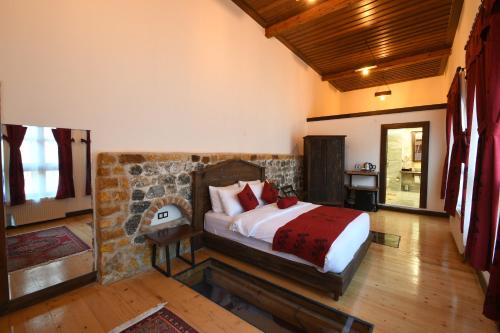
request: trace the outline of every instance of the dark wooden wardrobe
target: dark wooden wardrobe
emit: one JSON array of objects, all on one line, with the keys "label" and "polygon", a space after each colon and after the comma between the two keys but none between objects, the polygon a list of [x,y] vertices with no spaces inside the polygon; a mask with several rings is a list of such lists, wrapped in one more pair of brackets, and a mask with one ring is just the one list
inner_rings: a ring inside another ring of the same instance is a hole
[{"label": "dark wooden wardrobe", "polygon": [[308,136],[304,137],[304,183],[305,197],[306,201],[325,205],[344,206],[344,167],[345,145],[345,136],[334,135],[336,136]]}]

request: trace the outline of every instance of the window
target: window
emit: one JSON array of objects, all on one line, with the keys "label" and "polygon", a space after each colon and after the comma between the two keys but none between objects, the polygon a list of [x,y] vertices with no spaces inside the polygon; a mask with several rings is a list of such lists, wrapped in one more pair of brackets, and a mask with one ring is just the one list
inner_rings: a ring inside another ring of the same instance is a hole
[{"label": "window", "polygon": [[[470,126],[471,128],[471,136],[469,146],[468,166],[467,175],[467,190],[465,194],[463,192],[463,187],[464,173],[465,169],[463,164],[460,178],[459,193],[457,203],[457,213],[461,213],[463,195],[465,195],[465,203],[463,221],[464,221],[463,232],[463,243],[466,244],[466,243],[470,221],[472,198],[474,184],[475,170],[477,151],[478,137],[477,124],[476,105],[475,96],[474,96],[472,120],[472,124],[467,124],[466,107],[466,84],[465,79],[462,74],[460,78],[461,82],[461,104],[462,126],[462,130],[465,130],[465,127]],[[452,135],[451,139],[453,139]]]},{"label": "window", "polygon": [[472,202],[472,198],[474,183],[475,172],[477,152],[477,148],[479,136],[477,128],[476,102],[474,96],[473,111],[470,144],[469,149],[469,153],[467,183],[467,190],[465,194],[466,196],[464,214],[464,244],[466,243],[470,221],[471,210]]},{"label": "window", "polygon": [[[467,91],[466,87],[467,85],[464,72],[462,71],[459,75],[460,85],[460,89],[461,103],[460,103],[462,131],[465,131],[468,126],[471,126],[471,124],[467,124],[467,101]],[[464,174],[465,166],[462,162],[461,167],[461,172],[459,186],[459,191],[456,210],[459,214],[461,213],[462,197]],[[473,163],[472,170],[475,166],[475,157],[471,162],[470,158],[471,154],[475,156],[475,146],[473,151],[472,147],[470,147],[469,157],[469,161],[468,184],[470,180],[470,173],[471,163]],[[473,139],[475,130],[473,127],[472,130],[471,140]],[[475,114],[472,116],[475,117]],[[474,175],[471,176],[474,178]],[[453,140],[453,134],[452,137]]]},{"label": "window", "polygon": [[58,165],[58,147],[50,128],[29,126],[20,149],[22,154],[25,183],[25,189],[26,199],[38,201],[43,198],[51,198],[56,196],[59,178]]}]

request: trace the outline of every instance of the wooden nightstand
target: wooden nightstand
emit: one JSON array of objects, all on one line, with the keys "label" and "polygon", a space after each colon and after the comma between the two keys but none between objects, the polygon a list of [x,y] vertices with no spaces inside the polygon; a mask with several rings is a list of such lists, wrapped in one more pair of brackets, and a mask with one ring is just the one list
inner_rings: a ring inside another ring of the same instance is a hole
[{"label": "wooden nightstand", "polygon": [[[176,243],[176,257],[194,267],[195,261],[195,255],[193,245],[193,238],[202,234],[203,230],[195,230],[189,225],[182,225],[176,227],[164,229],[147,234],[144,236],[153,244],[152,253],[152,266],[161,273],[169,277],[171,276],[171,263],[169,245],[175,243]],[[167,270],[165,271],[158,266],[157,266],[156,262],[157,246],[161,247],[165,247],[166,263]],[[189,238],[190,242],[191,261],[189,261],[180,255],[180,242],[183,240]]]}]

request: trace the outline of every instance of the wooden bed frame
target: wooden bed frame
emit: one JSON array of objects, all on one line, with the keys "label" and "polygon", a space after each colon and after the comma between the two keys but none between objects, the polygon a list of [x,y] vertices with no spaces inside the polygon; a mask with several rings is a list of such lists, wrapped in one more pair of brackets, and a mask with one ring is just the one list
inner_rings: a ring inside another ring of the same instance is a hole
[{"label": "wooden bed frame", "polygon": [[[203,245],[235,258],[249,263],[261,268],[284,276],[318,289],[328,292],[336,301],[343,295],[367,251],[371,243],[371,234],[358,250],[352,260],[342,273],[321,273],[314,267],[289,260],[252,248],[242,244],[204,231],[203,236]],[[242,160],[228,160],[193,172],[193,186],[192,190],[193,212],[193,229],[204,230],[204,216],[211,208],[208,186],[225,186],[233,184],[240,180],[247,181],[259,179],[265,181],[265,168]]]}]

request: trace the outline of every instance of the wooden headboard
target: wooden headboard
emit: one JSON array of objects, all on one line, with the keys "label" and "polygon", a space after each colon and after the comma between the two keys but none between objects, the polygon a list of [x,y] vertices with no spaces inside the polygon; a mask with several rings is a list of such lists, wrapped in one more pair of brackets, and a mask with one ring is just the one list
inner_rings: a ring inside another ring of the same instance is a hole
[{"label": "wooden headboard", "polygon": [[203,230],[204,220],[205,213],[211,210],[211,204],[208,186],[227,186],[238,182],[239,180],[248,181],[259,179],[265,181],[265,168],[249,162],[241,160],[227,160],[214,165],[209,166],[201,170],[193,172],[192,193],[193,217],[192,225],[195,230]]}]

